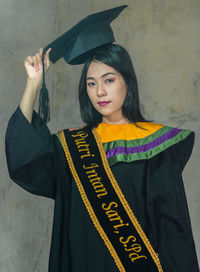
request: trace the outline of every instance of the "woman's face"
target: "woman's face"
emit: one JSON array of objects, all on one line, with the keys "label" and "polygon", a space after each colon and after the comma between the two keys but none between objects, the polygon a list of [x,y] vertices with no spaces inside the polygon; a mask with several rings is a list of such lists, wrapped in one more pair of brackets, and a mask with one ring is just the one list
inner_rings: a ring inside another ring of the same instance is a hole
[{"label": "woman's face", "polygon": [[91,62],[91,63],[88,69],[86,81],[87,87],[87,92],[90,99],[94,107],[102,116],[102,122],[114,124],[125,123],[129,122],[122,116],[122,106],[126,97],[127,89],[126,83],[120,73],[113,68],[101,62]]}]

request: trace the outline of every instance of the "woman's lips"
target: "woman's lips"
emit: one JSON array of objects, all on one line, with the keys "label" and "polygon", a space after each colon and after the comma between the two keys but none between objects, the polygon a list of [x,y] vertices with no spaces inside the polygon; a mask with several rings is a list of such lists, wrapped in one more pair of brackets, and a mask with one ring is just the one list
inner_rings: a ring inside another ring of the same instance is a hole
[{"label": "woman's lips", "polygon": [[98,102],[98,105],[102,107],[105,106],[111,102],[109,101],[101,101],[103,102]]}]

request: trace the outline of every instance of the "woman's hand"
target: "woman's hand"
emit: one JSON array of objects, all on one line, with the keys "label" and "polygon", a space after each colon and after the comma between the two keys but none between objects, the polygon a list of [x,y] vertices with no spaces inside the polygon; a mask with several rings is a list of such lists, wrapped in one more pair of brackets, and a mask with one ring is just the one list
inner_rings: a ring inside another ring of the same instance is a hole
[{"label": "woman's hand", "polygon": [[[43,69],[42,64],[42,54],[43,48],[40,48],[38,54],[37,52],[35,56],[29,56],[25,59],[24,64],[27,74],[28,80],[34,81],[38,83],[40,82],[41,84],[42,80],[42,73]],[[45,75],[49,69],[51,65],[50,59],[49,58],[49,54],[51,50],[51,48],[49,48],[44,56],[44,61],[45,71]]]}]

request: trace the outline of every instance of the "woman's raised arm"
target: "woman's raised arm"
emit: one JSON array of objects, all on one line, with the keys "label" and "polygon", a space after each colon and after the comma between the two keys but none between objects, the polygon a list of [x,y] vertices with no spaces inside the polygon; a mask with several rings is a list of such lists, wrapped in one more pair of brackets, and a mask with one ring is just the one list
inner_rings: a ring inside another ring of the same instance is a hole
[{"label": "woman's raised arm", "polygon": [[[41,86],[42,80],[42,54],[43,48],[40,48],[38,53],[34,56],[29,56],[25,59],[24,64],[27,74],[27,81],[26,85],[20,104],[20,108],[27,120],[31,123],[32,121],[32,116],[35,102],[36,98]],[[46,74],[50,67],[49,52],[50,54],[51,48],[49,48],[44,56],[45,72]]]}]

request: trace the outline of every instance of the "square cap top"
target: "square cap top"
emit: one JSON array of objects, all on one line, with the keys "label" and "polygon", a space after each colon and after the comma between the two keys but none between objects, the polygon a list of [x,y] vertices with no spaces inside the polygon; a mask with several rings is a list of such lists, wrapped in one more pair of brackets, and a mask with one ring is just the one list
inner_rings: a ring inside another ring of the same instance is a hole
[{"label": "square cap top", "polygon": [[121,12],[128,5],[123,5],[118,7],[117,7],[89,15],[80,21],[70,29],[55,40],[46,46],[43,50],[43,56],[49,48],[52,48],[49,55],[50,60],[54,63],[62,57],[67,63],[72,65],[81,64],[85,62],[90,51],[91,50],[97,47],[105,44],[112,43],[115,41],[114,35],[110,24]]}]

